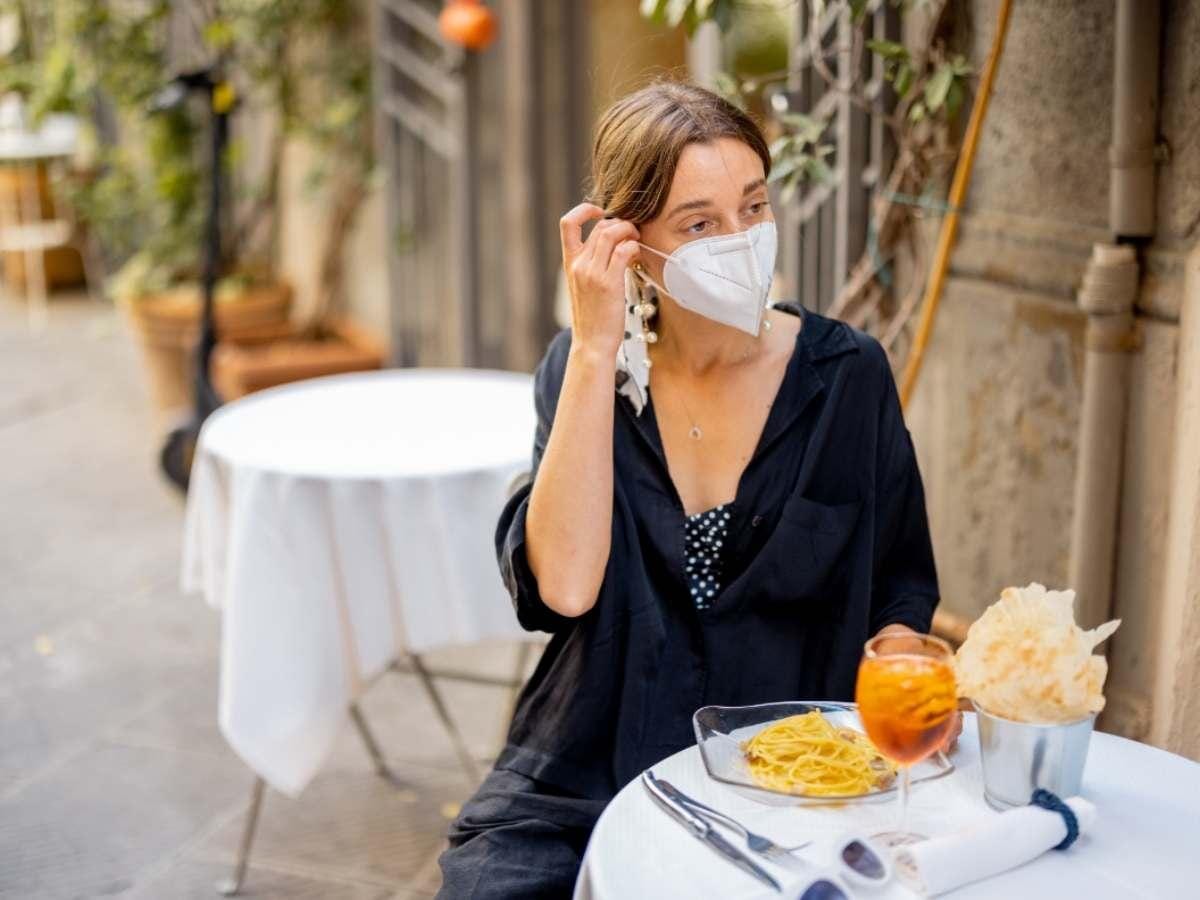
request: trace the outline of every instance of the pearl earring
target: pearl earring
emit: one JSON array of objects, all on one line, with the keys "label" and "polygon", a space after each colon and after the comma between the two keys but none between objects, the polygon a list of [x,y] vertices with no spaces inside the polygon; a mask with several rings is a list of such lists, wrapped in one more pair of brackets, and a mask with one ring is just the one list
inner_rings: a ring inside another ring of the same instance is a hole
[{"label": "pearl earring", "polygon": [[[656,313],[657,309],[655,304],[644,295],[642,284],[639,280],[638,287],[639,302],[635,306],[634,311],[641,323],[641,331],[635,336],[636,340],[648,344],[655,344],[658,339],[657,333],[649,327],[648,322]],[[634,265],[635,271],[640,273],[644,271],[640,263]],[[650,367],[650,361],[647,356],[645,363],[646,367]],[[653,288],[648,289],[653,293]]]}]

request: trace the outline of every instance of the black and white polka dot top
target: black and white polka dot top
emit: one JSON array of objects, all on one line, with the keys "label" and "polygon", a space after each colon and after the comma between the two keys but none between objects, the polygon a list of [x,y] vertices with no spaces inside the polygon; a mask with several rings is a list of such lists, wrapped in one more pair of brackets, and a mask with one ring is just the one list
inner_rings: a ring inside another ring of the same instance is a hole
[{"label": "black and white polka dot top", "polygon": [[706,609],[712,606],[719,594],[722,586],[722,557],[731,519],[730,504],[723,504],[712,509],[685,517],[685,572],[691,598],[697,609]]}]

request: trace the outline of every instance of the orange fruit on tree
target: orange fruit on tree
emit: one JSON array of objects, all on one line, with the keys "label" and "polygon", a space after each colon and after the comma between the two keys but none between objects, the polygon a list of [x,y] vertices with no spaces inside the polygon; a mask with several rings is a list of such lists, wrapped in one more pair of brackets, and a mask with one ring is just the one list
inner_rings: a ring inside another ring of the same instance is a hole
[{"label": "orange fruit on tree", "polygon": [[498,29],[496,17],[492,10],[478,0],[448,0],[439,17],[439,30],[446,40],[470,50],[482,50],[494,41]]}]

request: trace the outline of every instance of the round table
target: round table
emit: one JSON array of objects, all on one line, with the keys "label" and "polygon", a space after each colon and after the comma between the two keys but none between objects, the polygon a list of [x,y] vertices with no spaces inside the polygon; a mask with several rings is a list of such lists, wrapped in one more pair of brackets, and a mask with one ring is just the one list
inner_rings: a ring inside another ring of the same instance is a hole
[{"label": "round table", "polygon": [[[1067,852],[1049,852],[1023,867],[940,895],[958,900],[1032,900],[1036,898],[1087,898],[1093,900],[1148,898],[1159,900],[1200,896],[1200,765],[1152,747],[1098,732],[1092,738],[1081,794],[1098,806],[1097,825]],[[672,898],[758,898],[781,897],[715,855],[655,805],[637,779],[623,789],[601,815],[587,849],[575,893],[576,900],[614,900],[637,897]],[[814,844],[799,855],[823,865],[838,835],[853,831],[870,835],[895,823],[894,801],[833,808],[766,806],[708,778],[696,746],[663,760],[652,770],[692,796],[732,816],[786,847],[812,839]],[[914,786],[910,810],[913,829],[932,836],[949,832],[996,814],[983,802],[977,733],[973,714],[967,714],[959,747],[952,756],[957,770],[945,778]],[[915,895],[894,881],[886,890],[870,892],[871,898],[911,898]],[[799,876],[763,862],[786,886],[796,884]]]},{"label": "round table", "polygon": [[202,591],[210,604],[222,611],[220,726],[239,756],[273,787],[294,796],[310,781],[331,749],[352,702],[402,654],[490,639],[523,637],[497,571],[493,537],[496,520],[515,478],[528,469],[535,423],[530,376],[496,371],[407,369],[362,373],[314,379],[253,394],[219,409],[203,426],[193,464],[186,516],[182,579],[185,590]]}]

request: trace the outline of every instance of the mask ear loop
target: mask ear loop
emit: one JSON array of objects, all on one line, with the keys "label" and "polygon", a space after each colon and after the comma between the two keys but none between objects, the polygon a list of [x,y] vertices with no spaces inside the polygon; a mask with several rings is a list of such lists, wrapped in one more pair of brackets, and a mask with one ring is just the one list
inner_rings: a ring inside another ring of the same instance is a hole
[{"label": "mask ear loop", "polygon": [[[640,279],[654,288],[659,293],[671,296],[669,292],[661,285],[649,276],[642,264],[639,262],[634,264],[634,269]],[[659,256],[667,262],[671,262],[671,256],[640,242],[637,242],[639,246],[646,250]],[[676,265],[680,264],[678,260],[675,260]]]}]

